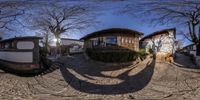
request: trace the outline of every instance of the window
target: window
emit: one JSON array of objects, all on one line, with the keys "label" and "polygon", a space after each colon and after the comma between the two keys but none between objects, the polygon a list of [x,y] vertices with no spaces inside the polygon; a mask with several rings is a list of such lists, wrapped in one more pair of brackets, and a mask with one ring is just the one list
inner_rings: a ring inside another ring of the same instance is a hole
[{"label": "window", "polygon": [[124,38],[122,36],[121,41],[122,45],[124,42]]},{"label": "window", "polygon": [[5,49],[9,49],[10,45],[11,44],[7,43],[5,45]]},{"label": "window", "polygon": [[134,44],[134,40],[132,40],[132,44]]},{"label": "window", "polygon": [[98,40],[92,40],[92,44],[93,46],[97,46],[98,44]]},{"label": "window", "polygon": [[100,37],[98,42],[100,42],[98,44],[102,46],[104,46],[104,41],[103,37]]},{"label": "window", "polygon": [[17,47],[17,49],[31,49],[29,50],[34,49],[34,43],[31,41],[18,41],[16,45]]},{"label": "window", "polygon": [[128,38],[125,38],[125,42],[127,45],[128,41]]},{"label": "window", "polygon": [[132,42],[130,38],[129,39],[129,44],[131,44],[131,42]]},{"label": "window", "polygon": [[115,36],[110,36],[106,37],[106,45],[117,45],[117,37]]}]

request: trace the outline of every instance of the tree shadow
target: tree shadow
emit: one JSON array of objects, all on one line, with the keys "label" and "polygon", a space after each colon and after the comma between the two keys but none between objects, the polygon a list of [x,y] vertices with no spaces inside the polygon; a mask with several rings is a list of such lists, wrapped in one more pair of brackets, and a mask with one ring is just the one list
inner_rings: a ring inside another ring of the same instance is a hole
[{"label": "tree shadow", "polygon": [[[96,94],[103,94],[107,95],[112,94],[122,94],[134,92],[138,91],[142,89],[146,86],[147,86],[151,79],[153,75],[154,71],[155,64],[155,60],[152,60],[147,63],[143,66],[144,68],[142,69],[137,73],[133,75],[130,75],[131,71],[134,71],[134,67],[127,68],[124,72],[116,76],[111,76],[102,74],[102,72],[109,71],[113,71],[117,70],[122,69],[122,66],[117,66],[115,67],[109,66],[95,65],[95,63],[92,63],[84,59],[85,58],[81,55],[77,56],[75,56],[70,58],[62,59],[59,62],[60,66],[60,70],[66,82],[72,87],[77,90],[81,92]],[[91,77],[97,77],[108,78],[110,82],[111,81],[114,79],[118,79],[123,81],[116,84],[100,84],[93,82],[87,81],[90,80],[96,80]],[[63,64],[63,61],[62,60],[66,60]],[[81,77],[85,78],[83,79],[79,78]],[[137,66],[140,67],[142,66]]]},{"label": "tree shadow", "polygon": [[176,56],[174,62],[175,65],[181,68],[194,69],[200,69],[200,68],[196,66],[194,62],[196,61],[192,61],[195,59],[191,59],[191,57],[190,56],[179,53],[176,53]]}]

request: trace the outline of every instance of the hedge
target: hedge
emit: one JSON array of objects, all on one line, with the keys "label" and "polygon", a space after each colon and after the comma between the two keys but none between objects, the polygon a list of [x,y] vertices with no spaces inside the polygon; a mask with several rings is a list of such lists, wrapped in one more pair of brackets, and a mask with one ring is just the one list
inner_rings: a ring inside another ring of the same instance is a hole
[{"label": "hedge", "polygon": [[122,50],[111,50],[113,49],[109,50],[93,49],[87,49],[86,52],[89,57],[94,60],[105,62],[127,62],[134,61],[139,57],[143,59],[146,57],[146,53],[142,52],[138,52],[131,50],[126,50],[128,49]]}]

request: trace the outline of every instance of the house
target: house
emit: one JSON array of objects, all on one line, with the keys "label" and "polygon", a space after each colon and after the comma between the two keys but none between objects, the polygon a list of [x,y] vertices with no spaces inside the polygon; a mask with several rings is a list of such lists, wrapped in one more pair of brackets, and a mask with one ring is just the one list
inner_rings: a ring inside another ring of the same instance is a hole
[{"label": "house", "polygon": [[[2,40],[0,42],[0,64],[4,66],[2,69],[3,69],[15,72],[15,73],[19,72],[18,73],[22,72],[25,73],[32,73],[36,71],[37,70],[41,70],[39,69],[43,66],[40,66],[40,53],[39,40],[43,39],[40,37],[31,36],[27,36],[25,37],[18,37]],[[0,67],[2,67],[1,65]]]},{"label": "house", "polygon": [[139,49],[139,39],[142,34],[143,36],[143,33],[133,30],[122,28],[109,28],[111,29],[106,29],[95,32],[92,33],[87,35],[80,39],[83,40],[84,40],[84,47],[85,49],[90,48],[112,48],[116,49],[123,48],[127,49],[134,50],[138,51]]},{"label": "house", "polygon": [[[65,38],[61,38],[61,45],[63,49],[67,48],[66,49],[68,48],[68,52],[72,54],[73,53],[80,53],[84,50],[83,49],[84,42],[80,40],[74,39]],[[66,50],[65,52],[67,52]]]},{"label": "house", "polygon": [[[83,52],[83,48],[84,42],[80,40],[76,39],[65,38],[61,38],[60,40],[60,44],[61,50],[62,55],[66,55],[71,54],[79,53]],[[50,47],[50,55],[48,56],[56,56],[58,51],[57,52],[57,47],[54,45],[52,45],[56,43],[55,42],[51,44]]]},{"label": "house", "polygon": [[200,66],[200,56],[197,55],[197,49],[195,44],[192,44],[188,45],[177,51],[181,53],[182,53],[191,57],[191,60],[192,58],[194,62],[199,68]]},{"label": "house", "polygon": [[192,44],[188,45],[179,50],[179,52],[188,54],[192,54],[192,55],[196,56],[196,45],[195,44]]},{"label": "house", "polygon": [[154,32],[143,37],[140,41],[140,47],[145,49],[146,53],[147,52],[153,51],[156,55],[157,59],[161,60],[165,60],[167,56],[173,56],[175,52],[176,47],[175,46],[176,33],[176,29],[174,28],[169,28],[171,29],[166,29],[155,32]]}]

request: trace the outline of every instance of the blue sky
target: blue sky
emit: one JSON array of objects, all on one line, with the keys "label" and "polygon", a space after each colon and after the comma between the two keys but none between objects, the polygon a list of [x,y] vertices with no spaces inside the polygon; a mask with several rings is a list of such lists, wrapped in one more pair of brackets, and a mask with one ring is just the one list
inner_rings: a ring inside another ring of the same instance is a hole
[{"label": "blue sky", "polygon": [[122,14],[118,15],[119,14],[112,14],[115,12],[109,11],[106,12],[101,16],[97,19],[101,22],[97,24],[99,25],[96,25],[88,29],[87,29],[79,34],[73,35],[72,38],[79,38],[85,35],[86,34],[99,30],[105,29],[108,28],[127,28],[142,32],[143,33],[146,35],[147,34],[149,34],[156,31],[168,28],[172,28],[174,27],[173,25],[169,26],[165,25],[161,26],[156,26],[149,23],[143,20],[144,19],[135,18],[132,16],[130,16],[126,14]]},{"label": "blue sky", "polygon": [[[153,32],[168,28],[177,28],[177,31],[180,31],[180,27],[176,27],[176,25],[175,24],[167,25],[156,25],[156,26],[151,24],[146,20],[144,16],[140,17],[136,16],[130,16],[129,14],[125,13],[122,12],[118,13],[119,9],[121,9],[127,4],[134,1],[135,3],[138,0],[133,0],[133,1],[129,0],[125,1],[115,0],[111,0],[107,2],[98,2],[101,8],[105,8],[103,10],[99,11],[101,13],[95,18],[101,23],[97,23],[92,26],[93,27],[86,28],[82,30],[74,32],[74,31],[70,33],[70,35],[65,36],[68,38],[78,39],[89,33],[104,29],[111,28],[127,28],[142,32],[142,33],[146,34],[144,36]],[[13,35],[9,35],[9,37],[18,36],[31,35],[35,35],[35,32],[31,30],[24,29],[19,31],[11,33]],[[80,2],[80,0],[76,0],[74,1],[70,1],[73,3]],[[186,40],[185,45],[190,43]],[[82,0],[82,2],[87,1],[91,1],[89,0]],[[182,37],[178,35],[177,38],[182,38]],[[185,30],[184,28],[181,29]],[[62,0],[60,1],[64,2]],[[99,10],[95,11],[98,12],[98,11]],[[112,2],[115,1],[117,2]],[[6,37],[8,37],[7,35]]]},{"label": "blue sky", "polygon": [[[81,31],[81,32],[74,34],[68,37],[78,39],[89,33],[104,29],[111,28],[127,28],[142,32],[143,34],[144,32],[144,36],[146,35],[154,32],[157,31],[169,28],[175,28],[177,29],[177,33],[180,31],[186,31],[188,30],[184,27],[181,27],[177,25],[174,23],[166,25],[156,25],[149,22],[145,17],[147,16],[141,16],[143,17],[137,16],[132,16],[126,13],[118,13],[118,10],[123,8],[125,4],[130,3],[128,2],[122,2],[108,3],[108,2],[102,6],[106,8],[105,9],[101,15],[102,16],[97,17],[97,20],[101,22],[96,25],[95,25],[92,27]],[[190,44],[190,42],[185,39],[184,45]],[[180,39],[184,38],[183,37],[179,35],[177,35],[177,40]]]}]

